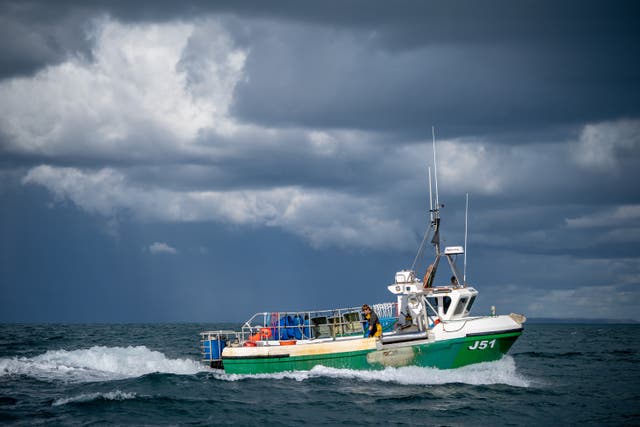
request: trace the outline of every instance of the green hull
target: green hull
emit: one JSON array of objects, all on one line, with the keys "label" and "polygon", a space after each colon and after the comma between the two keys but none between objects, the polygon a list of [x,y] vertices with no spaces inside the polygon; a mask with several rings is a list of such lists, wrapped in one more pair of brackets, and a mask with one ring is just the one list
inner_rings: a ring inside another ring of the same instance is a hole
[{"label": "green hull", "polygon": [[480,335],[441,341],[416,344],[407,343],[386,345],[382,350],[365,350],[326,354],[283,357],[262,357],[222,358],[225,372],[231,374],[257,374],[304,370],[309,370],[318,365],[335,368],[359,370],[379,370],[390,366],[395,367],[410,366],[433,367],[441,369],[447,369],[456,368],[470,364],[497,360],[506,354],[517,338],[521,335],[521,331],[507,333]]}]

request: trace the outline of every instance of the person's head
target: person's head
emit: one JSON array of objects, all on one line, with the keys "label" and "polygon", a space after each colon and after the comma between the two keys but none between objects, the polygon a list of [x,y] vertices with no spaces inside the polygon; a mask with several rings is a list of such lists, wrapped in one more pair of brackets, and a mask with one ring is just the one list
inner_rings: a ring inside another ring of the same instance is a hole
[{"label": "person's head", "polygon": [[454,276],[456,275],[452,276],[451,277],[451,283],[456,283],[457,281],[456,277]]},{"label": "person's head", "polygon": [[362,307],[362,311],[365,313],[367,313],[371,311],[371,308],[366,304],[365,303]]}]

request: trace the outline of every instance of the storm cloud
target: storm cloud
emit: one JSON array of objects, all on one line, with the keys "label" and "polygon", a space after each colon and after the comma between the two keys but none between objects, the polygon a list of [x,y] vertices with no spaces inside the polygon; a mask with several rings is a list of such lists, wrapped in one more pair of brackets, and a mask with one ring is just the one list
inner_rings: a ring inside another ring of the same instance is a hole
[{"label": "storm cloud", "polygon": [[[638,318],[632,305],[618,311],[616,296],[597,313],[588,311],[589,303],[597,303],[597,286],[612,290],[610,294],[639,296],[637,272],[640,242],[640,116],[638,7],[632,2],[605,3],[473,2],[338,2],[334,3],[264,2],[2,2],[0,6],[0,160],[5,236],[3,264],[30,254],[18,240],[30,224],[19,219],[24,208],[50,219],[74,211],[96,235],[106,234],[121,247],[136,247],[137,256],[171,253],[175,269],[195,268],[199,275],[189,289],[195,293],[209,271],[204,258],[215,256],[234,266],[242,256],[201,248],[225,243],[200,240],[203,231],[190,231],[190,248],[167,244],[169,230],[215,229],[238,234],[240,240],[256,233],[275,231],[262,244],[293,248],[333,264],[338,257],[361,263],[368,257],[387,258],[391,250],[411,260],[427,222],[427,166],[432,164],[431,132],[434,125],[438,144],[438,178],[445,209],[447,242],[461,243],[465,192],[471,194],[472,212],[470,246],[479,289],[486,281],[489,298],[512,286],[521,297],[507,301],[531,316],[550,316],[564,303],[570,316]],[[6,301],[19,299],[13,283],[29,281],[11,268],[3,269],[1,290]],[[350,283],[362,274],[338,264],[335,275]],[[124,231],[137,226],[159,235],[139,237]],[[307,265],[304,274],[315,275],[320,267]],[[389,275],[406,265],[385,265]],[[503,277],[493,277],[497,264],[503,267]],[[277,263],[266,271],[279,278]],[[328,285],[327,294],[341,287],[338,282]],[[385,282],[370,272],[366,281]],[[278,286],[291,287],[293,278],[286,279]],[[299,294],[286,304],[301,303]]]}]

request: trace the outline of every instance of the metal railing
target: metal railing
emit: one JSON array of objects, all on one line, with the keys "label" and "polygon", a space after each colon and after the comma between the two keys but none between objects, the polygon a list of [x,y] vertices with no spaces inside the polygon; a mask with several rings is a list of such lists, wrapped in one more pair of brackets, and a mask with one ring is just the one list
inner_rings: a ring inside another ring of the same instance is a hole
[{"label": "metal railing", "polygon": [[308,340],[331,337],[333,338],[361,334],[363,321],[359,307],[351,307],[338,309],[294,312],[269,312],[257,313],[248,320],[242,327],[242,332],[251,339],[262,341]]},{"label": "metal railing", "polygon": [[[227,346],[256,345],[282,345],[293,341],[322,339],[329,338],[333,339],[363,335],[365,320],[359,307],[350,307],[337,309],[293,312],[265,312],[257,313],[244,323],[240,331],[218,330],[201,332],[202,349],[203,359],[208,362],[221,360],[222,349]],[[397,320],[397,303],[380,303],[372,306],[382,323],[385,330]]]}]

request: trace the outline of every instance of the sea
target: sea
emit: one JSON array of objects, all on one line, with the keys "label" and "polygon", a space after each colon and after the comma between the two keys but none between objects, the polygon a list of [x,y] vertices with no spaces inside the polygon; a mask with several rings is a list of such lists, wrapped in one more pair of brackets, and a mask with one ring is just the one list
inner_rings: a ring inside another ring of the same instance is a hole
[{"label": "sea", "polygon": [[525,324],[525,331],[505,357],[498,361],[449,370],[415,367],[391,368],[381,371],[358,371],[317,367],[310,371],[255,375],[228,375],[200,364],[199,331],[239,326],[237,324],[0,324],[0,425],[133,425],[137,426],[194,425],[331,425],[515,426],[635,426],[640,425],[640,324]]}]

